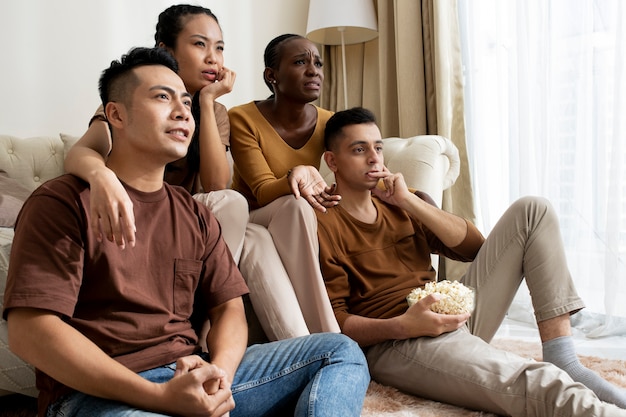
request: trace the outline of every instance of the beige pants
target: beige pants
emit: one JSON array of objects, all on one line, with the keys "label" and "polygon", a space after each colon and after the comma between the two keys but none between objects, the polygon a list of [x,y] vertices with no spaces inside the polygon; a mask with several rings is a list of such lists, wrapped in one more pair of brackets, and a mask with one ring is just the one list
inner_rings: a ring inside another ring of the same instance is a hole
[{"label": "beige pants", "polygon": [[494,228],[462,281],[477,289],[476,309],[467,327],[435,338],[425,337],[399,341],[390,341],[370,347],[366,354],[373,379],[413,394],[443,402],[502,415],[523,416],[626,416],[626,411],[600,401],[591,390],[573,380],[563,371],[551,364],[529,360],[495,348],[488,344],[501,322],[519,286],[521,279],[525,278],[530,291],[537,321],[541,321],[578,310],[584,307],[574,288],[567,266],[556,215],[547,201],[540,198],[524,198],[514,203]]},{"label": "beige pants", "polygon": [[268,337],[273,340],[320,332],[340,332],[339,327],[335,318],[323,281],[319,265],[319,245],[317,235],[317,219],[313,210],[305,200],[290,195],[281,197],[264,207],[251,211],[250,216],[251,225],[247,228],[240,268],[251,290],[250,296],[256,313]]},{"label": "beige pants", "polygon": [[220,224],[222,236],[230,250],[232,256],[236,264],[239,263],[244,241],[245,232],[249,217],[249,212],[247,200],[238,191],[227,189],[205,193],[194,194],[193,198],[210,208]]},{"label": "beige pants", "polygon": [[286,339],[310,334],[306,323],[301,311],[294,289],[285,269],[269,232],[264,226],[249,223],[247,227],[241,259],[240,268],[250,290],[250,300],[258,320],[265,334],[270,341]]}]

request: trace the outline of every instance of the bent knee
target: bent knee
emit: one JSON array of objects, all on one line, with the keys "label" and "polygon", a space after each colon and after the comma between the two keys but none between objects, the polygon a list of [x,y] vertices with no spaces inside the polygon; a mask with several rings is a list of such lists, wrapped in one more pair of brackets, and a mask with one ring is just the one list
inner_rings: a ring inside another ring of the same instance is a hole
[{"label": "bent knee", "polygon": [[521,209],[525,210],[552,211],[553,209],[552,205],[548,199],[544,197],[538,196],[525,196],[516,200],[511,206],[513,208]]}]

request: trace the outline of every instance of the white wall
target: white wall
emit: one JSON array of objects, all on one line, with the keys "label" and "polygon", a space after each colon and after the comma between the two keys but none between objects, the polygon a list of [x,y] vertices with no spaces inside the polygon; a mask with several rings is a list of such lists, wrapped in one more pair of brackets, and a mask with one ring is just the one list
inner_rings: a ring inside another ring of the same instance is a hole
[{"label": "white wall", "polygon": [[[159,12],[177,2],[160,0],[0,0],[0,37],[4,45],[0,58],[0,133],[26,137],[59,133],[82,134],[87,127],[87,123],[99,103],[97,83],[101,71],[133,46],[153,46],[155,26]],[[232,93],[219,100],[228,107],[265,97],[270,94],[262,79],[264,47],[274,37],[283,33],[305,34],[309,0],[188,0],[189,3],[209,7],[219,18],[226,44],[225,65],[237,72],[236,84]]]}]

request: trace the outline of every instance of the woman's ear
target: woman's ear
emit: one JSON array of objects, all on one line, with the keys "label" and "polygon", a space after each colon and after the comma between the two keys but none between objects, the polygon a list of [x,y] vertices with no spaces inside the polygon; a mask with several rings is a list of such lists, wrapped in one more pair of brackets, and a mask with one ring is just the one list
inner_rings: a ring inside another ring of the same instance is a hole
[{"label": "woman's ear", "polygon": [[272,84],[272,85],[276,83],[276,80],[274,75],[274,71],[272,68],[266,67],[264,70],[264,79],[265,79],[267,83]]},{"label": "woman's ear", "polygon": [[336,162],[335,155],[332,151],[325,151],[323,155],[323,157],[327,165],[332,172],[335,173],[337,172],[337,166]]}]

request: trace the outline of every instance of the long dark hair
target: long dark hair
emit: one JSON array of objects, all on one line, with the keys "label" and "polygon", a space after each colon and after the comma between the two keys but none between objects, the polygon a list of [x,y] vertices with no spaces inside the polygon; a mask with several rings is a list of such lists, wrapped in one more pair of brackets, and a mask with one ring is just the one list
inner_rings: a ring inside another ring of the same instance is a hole
[{"label": "long dark hair", "polygon": [[[204,7],[186,4],[180,4],[171,6],[163,11],[159,16],[154,37],[156,46],[163,45],[175,51],[176,41],[185,24],[184,18],[191,15],[205,14],[215,20],[219,26],[219,22],[215,14],[209,9]],[[199,144],[200,116],[199,91],[194,94],[192,105],[192,114],[196,123],[196,128],[186,156],[188,168],[193,172],[198,172],[200,167]]]}]

